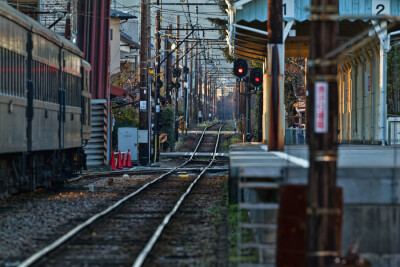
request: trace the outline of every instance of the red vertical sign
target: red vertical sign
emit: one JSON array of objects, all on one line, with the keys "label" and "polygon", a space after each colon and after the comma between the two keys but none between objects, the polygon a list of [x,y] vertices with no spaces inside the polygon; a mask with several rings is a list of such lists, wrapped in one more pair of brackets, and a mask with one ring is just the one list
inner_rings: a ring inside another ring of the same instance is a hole
[{"label": "red vertical sign", "polygon": [[315,133],[327,133],[328,131],[328,82],[316,82],[315,85],[315,103],[314,112],[315,110],[314,125]]}]

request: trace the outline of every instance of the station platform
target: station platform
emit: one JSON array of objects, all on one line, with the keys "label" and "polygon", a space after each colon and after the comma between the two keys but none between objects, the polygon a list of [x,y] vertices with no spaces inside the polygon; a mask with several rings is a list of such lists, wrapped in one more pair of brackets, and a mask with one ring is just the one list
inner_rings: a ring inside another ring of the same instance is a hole
[{"label": "station platform", "polygon": [[[395,260],[400,264],[400,254],[394,251],[400,251],[400,197],[400,147],[371,145],[339,145],[338,150],[337,173],[337,186],[343,187],[343,215],[342,254],[359,239],[360,241],[360,253],[372,261],[374,266],[389,266]],[[239,188],[244,179],[253,182],[259,179],[267,179],[276,183],[278,188],[280,184],[300,184],[304,185],[308,183],[309,150],[307,145],[288,145],[283,152],[269,152],[266,145],[255,143],[245,143],[232,145],[229,154],[229,192],[230,198],[246,201],[259,198],[261,191]],[[239,189],[243,193],[238,193]]]}]

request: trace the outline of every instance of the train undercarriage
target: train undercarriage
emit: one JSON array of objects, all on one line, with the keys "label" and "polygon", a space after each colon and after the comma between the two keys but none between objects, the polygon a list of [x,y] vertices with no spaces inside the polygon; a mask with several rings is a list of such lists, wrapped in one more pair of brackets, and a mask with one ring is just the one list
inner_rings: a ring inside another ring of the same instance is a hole
[{"label": "train undercarriage", "polygon": [[41,187],[50,188],[55,185],[61,184],[67,179],[82,172],[82,169],[86,167],[86,163],[85,155],[82,148],[70,148],[72,149],[61,150],[39,151],[27,153],[13,153],[0,155],[0,198],[6,198],[8,195],[23,192],[29,192]]}]

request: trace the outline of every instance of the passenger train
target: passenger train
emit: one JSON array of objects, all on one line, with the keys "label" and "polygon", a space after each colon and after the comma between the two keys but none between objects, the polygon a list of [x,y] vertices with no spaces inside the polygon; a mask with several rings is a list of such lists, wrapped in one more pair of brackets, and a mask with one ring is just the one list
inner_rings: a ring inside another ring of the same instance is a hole
[{"label": "passenger train", "polygon": [[85,155],[82,148],[90,137],[91,129],[90,115],[91,103],[90,78],[91,68],[89,64],[82,59],[83,53],[70,41],[56,34],[34,20],[11,7],[4,2],[0,2],[0,197],[22,191],[30,191],[43,186],[48,187],[57,182],[61,182],[73,174],[80,171],[85,164]]}]

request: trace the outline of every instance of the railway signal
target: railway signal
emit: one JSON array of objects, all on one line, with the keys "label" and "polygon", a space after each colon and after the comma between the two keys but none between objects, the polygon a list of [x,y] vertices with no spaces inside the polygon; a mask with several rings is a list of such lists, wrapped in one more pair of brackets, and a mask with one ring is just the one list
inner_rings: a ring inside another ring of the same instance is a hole
[{"label": "railway signal", "polygon": [[250,72],[250,83],[255,87],[260,87],[263,83],[263,73],[261,68],[257,67],[258,68],[253,68]]},{"label": "railway signal", "polygon": [[157,81],[154,81],[154,86],[158,89],[162,88],[163,84],[163,81],[159,80],[155,80]]},{"label": "railway signal", "polygon": [[248,71],[248,65],[246,60],[242,59],[238,58],[240,59],[236,59],[234,63],[234,73],[236,77],[241,78],[245,77]]},{"label": "railway signal", "polygon": [[178,68],[173,68],[172,73],[174,78],[175,77],[180,77],[181,75],[181,70]]}]

